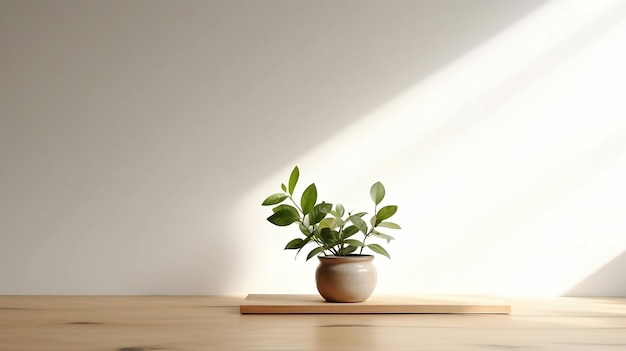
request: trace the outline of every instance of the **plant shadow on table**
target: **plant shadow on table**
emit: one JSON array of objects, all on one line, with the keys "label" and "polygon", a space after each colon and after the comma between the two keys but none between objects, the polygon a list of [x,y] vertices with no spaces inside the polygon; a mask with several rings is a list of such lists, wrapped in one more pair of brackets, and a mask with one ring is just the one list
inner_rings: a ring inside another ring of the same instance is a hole
[{"label": "plant shadow on table", "polygon": [[380,344],[379,340],[384,339],[380,337],[381,328],[378,328],[374,325],[370,325],[366,323],[361,323],[357,324],[333,324],[321,325],[316,328],[316,347],[320,349],[330,349],[334,346],[341,340],[351,340],[350,346],[356,349],[361,349],[365,350],[375,345]]}]

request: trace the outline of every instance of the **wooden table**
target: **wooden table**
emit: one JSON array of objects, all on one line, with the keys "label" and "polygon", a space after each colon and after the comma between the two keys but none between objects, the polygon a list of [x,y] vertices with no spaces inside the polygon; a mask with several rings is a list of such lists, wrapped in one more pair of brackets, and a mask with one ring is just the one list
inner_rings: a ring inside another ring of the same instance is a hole
[{"label": "wooden table", "polygon": [[243,297],[185,296],[141,296],[131,297],[85,296],[0,296],[0,351],[140,351],[233,350],[523,350],[605,350],[626,351],[626,298],[509,299],[512,308],[511,315],[424,314],[362,315],[241,315],[238,309]]}]

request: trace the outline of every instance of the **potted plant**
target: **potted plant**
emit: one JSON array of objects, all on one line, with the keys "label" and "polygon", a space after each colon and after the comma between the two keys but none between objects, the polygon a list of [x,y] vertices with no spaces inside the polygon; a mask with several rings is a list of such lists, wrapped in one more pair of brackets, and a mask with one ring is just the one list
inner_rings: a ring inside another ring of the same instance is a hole
[{"label": "potted plant", "polygon": [[[318,255],[319,263],[316,272],[316,283],[318,291],[324,299],[330,302],[364,302],[372,293],[376,285],[377,273],[373,263],[374,255],[362,253],[366,249],[390,258],[386,248],[370,240],[381,239],[389,243],[394,237],[379,231],[380,227],[391,229],[401,229],[398,224],[388,221],[397,211],[397,206],[392,204],[378,208],[385,196],[385,188],[381,182],[374,183],[370,189],[370,195],[375,207],[368,224],[365,218],[368,212],[347,212],[341,203],[334,204],[323,201],[317,202],[317,189],[315,183],[310,184],[302,193],[299,200],[294,193],[299,177],[299,169],[296,165],[291,173],[287,185],[281,184],[282,192],[272,194],[262,202],[262,206],[273,206],[272,213],[266,220],[277,226],[289,226],[296,223],[302,235],[287,242],[285,250],[296,250],[296,256],[306,245],[313,245],[313,249],[308,252],[306,260]],[[284,203],[287,199],[291,203]]]}]

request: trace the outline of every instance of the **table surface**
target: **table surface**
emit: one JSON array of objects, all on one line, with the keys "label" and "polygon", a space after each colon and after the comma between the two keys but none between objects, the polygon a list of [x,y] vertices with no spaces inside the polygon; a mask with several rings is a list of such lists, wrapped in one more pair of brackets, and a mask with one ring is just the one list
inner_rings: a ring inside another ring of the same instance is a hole
[{"label": "table surface", "polygon": [[0,351],[32,351],[37,350],[56,351],[163,351],[212,350],[480,350],[621,350],[626,350],[626,298],[564,298],[542,299],[507,299],[512,308],[511,315],[429,314],[293,315],[240,315],[239,306],[244,297],[200,296],[0,296]]}]

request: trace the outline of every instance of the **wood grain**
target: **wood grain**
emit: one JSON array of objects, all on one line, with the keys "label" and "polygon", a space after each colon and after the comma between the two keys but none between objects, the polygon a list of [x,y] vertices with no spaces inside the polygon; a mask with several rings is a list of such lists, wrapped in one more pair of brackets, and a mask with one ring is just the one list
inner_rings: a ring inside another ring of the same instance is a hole
[{"label": "wood grain", "polygon": [[576,351],[583,350],[616,351],[626,350],[626,299],[579,298],[535,299],[507,299],[513,309],[511,315],[480,314],[333,314],[241,315],[239,309],[244,297],[190,296],[0,296],[0,351],[153,351],[248,350],[436,350],[559,350]]},{"label": "wood grain", "polygon": [[510,314],[510,305],[501,300],[492,297],[470,296],[459,297],[445,296],[423,296],[419,297],[397,296],[374,296],[364,302],[358,303],[327,303],[318,295],[261,294],[249,294],[240,306],[240,313],[245,314],[372,314],[476,314],[484,313],[491,314]]}]

